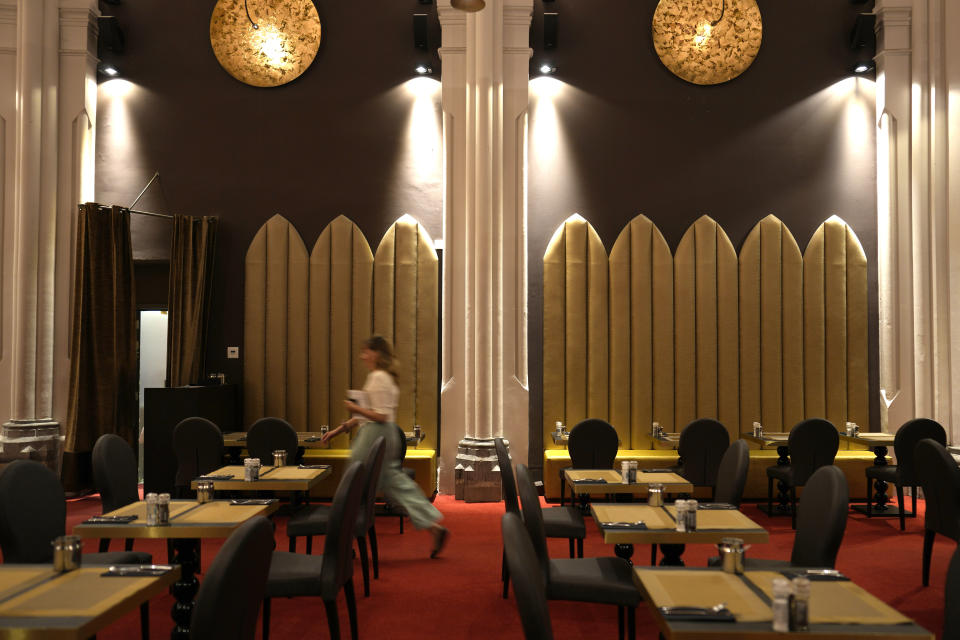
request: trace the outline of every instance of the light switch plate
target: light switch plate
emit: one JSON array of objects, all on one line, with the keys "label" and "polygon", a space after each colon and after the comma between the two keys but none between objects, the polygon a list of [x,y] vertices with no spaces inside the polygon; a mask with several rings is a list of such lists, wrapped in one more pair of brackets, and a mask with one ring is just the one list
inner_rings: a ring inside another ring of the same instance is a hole
[{"label": "light switch plate", "polygon": [[239,346],[232,346],[227,348],[227,359],[239,359]]}]

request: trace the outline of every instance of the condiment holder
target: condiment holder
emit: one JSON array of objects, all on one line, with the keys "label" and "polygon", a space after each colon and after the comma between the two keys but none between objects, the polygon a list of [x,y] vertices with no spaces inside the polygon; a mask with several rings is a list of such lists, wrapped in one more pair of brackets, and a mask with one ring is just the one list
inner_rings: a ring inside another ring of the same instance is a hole
[{"label": "condiment holder", "polygon": [[741,538],[731,537],[724,537],[717,546],[720,554],[721,566],[724,572],[740,575],[744,573],[744,555],[745,547]]},{"label": "condiment holder", "polygon": [[244,481],[251,482],[258,480],[261,464],[259,458],[246,458],[244,461]]},{"label": "condiment holder", "polygon": [[53,567],[54,571],[60,573],[70,571],[81,567],[82,547],[82,541],[79,536],[67,535],[56,537],[51,543],[53,547]]},{"label": "condiment holder", "polygon": [[287,461],[287,451],[284,449],[277,449],[272,452],[273,458],[273,466],[278,467],[286,465]]},{"label": "condiment holder", "polygon": [[664,485],[660,483],[653,483],[648,486],[648,505],[652,507],[661,507],[664,503]]},{"label": "condiment holder", "polygon": [[197,482],[197,502],[201,504],[213,501],[214,499],[214,486],[215,484],[213,480],[201,480]]}]

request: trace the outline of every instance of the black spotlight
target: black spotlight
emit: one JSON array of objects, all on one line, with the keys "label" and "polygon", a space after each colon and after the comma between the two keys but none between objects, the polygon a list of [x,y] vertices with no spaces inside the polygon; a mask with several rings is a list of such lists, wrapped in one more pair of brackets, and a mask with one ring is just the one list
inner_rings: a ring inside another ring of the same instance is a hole
[{"label": "black spotlight", "polygon": [[125,48],[125,40],[124,35],[115,16],[100,16],[98,19],[98,53],[102,54],[103,51],[111,51],[115,53],[123,53]]},{"label": "black spotlight", "polygon": [[876,45],[875,22],[876,16],[872,14],[861,13],[858,14],[853,28],[850,35],[849,47],[854,50],[867,48],[874,49]]},{"label": "black spotlight", "polygon": [[413,20],[414,42],[416,48],[425,51],[428,49],[428,27],[427,14],[413,14]]},{"label": "black spotlight", "polygon": [[557,47],[558,37],[558,13],[554,12],[544,12],[544,40],[543,45],[545,49],[553,49]]}]

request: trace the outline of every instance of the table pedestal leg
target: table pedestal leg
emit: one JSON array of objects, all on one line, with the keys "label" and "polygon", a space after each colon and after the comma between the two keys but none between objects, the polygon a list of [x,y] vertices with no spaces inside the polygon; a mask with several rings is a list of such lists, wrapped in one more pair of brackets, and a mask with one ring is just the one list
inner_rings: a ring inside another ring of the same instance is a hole
[{"label": "table pedestal leg", "polygon": [[614,544],[614,550],[616,556],[624,559],[632,565],[632,556],[634,552],[634,544]]},{"label": "table pedestal leg", "polygon": [[[888,483],[878,478],[875,482],[874,486],[875,490],[874,501],[874,509],[881,512],[886,511],[888,502],[887,489]],[[887,466],[886,456],[888,451],[887,446],[878,446],[874,448],[875,455],[874,466]],[[902,510],[904,505],[899,505]]]},{"label": "table pedestal leg", "polygon": [[[774,509],[781,513],[791,513],[790,486],[782,481],[778,481],[777,487],[778,491],[777,500],[778,502]],[[790,462],[789,455],[789,450],[787,446],[778,446],[777,450],[778,454],[777,466],[789,466]]]},{"label": "table pedestal leg", "polygon": [[663,557],[659,566],[685,566],[681,557],[685,549],[685,544],[659,544]]},{"label": "table pedestal leg", "polygon": [[175,554],[174,563],[181,565],[181,575],[178,581],[172,585],[171,590],[176,601],[172,608],[171,613],[175,625],[171,633],[171,640],[189,640],[190,626],[195,597],[199,586],[195,573],[197,566],[199,539],[176,539],[174,543]]}]

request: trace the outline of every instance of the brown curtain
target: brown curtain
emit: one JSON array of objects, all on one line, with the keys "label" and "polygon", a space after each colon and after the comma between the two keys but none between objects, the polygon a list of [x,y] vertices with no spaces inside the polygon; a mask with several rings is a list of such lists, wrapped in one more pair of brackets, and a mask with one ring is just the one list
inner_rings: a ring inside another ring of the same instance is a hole
[{"label": "brown curtain", "polygon": [[99,436],[106,433],[116,433],[133,445],[136,438],[138,418],[137,392],[138,384],[135,319],[135,297],[129,211],[121,207],[103,207],[94,203],[80,205],[77,227],[73,317],[72,322],[71,367],[65,451],[74,454],[88,454]]},{"label": "brown curtain", "polygon": [[172,387],[181,386],[198,382],[204,374],[204,363],[207,319],[212,288],[216,233],[218,220],[214,217],[195,217],[175,215],[172,237],[168,299],[167,384]]}]

